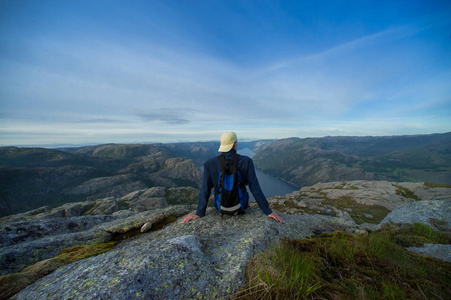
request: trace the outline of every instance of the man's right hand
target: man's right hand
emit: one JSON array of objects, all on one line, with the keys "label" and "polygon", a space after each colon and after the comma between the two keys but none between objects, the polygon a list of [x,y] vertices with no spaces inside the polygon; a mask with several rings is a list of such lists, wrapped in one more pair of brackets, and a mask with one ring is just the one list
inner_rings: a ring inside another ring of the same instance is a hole
[{"label": "man's right hand", "polygon": [[284,223],[285,223],[281,217],[274,211],[269,215],[267,216],[269,217],[277,221],[277,222]]},{"label": "man's right hand", "polygon": [[188,215],[188,217],[187,215],[181,223],[186,223],[192,220],[194,220],[200,218],[200,216],[194,215]]}]

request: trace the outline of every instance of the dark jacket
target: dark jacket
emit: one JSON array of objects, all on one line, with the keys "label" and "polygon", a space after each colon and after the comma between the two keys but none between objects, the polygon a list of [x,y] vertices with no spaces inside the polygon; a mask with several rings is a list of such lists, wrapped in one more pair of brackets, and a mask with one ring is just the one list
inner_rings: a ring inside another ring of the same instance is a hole
[{"label": "dark jacket", "polygon": [[[252,159],[246,156],[240,155],[238,161],[238,169],[242,177],[243,184],[248,185],[257,203],[264,214],[268,215],[272,213],[266,198],[261,190],[255,171]],[[213,157],[206,161],[204,165],[204,171],[202,184],[199,195],[196,215],[201,217],[205,216],[206,209],[211,192],[211,189],[217,185],[219,174],[221,170],[221,166],[218,157]],[[236,152],[235,148],[230,150],[230,151],[223,154],[227,160],[231,160]]]}]

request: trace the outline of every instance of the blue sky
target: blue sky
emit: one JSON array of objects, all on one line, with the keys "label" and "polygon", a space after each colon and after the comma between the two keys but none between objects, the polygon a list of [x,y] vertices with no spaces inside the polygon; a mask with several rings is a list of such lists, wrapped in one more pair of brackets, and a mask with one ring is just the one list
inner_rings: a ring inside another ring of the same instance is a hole
[{"label": "blue sky", "polygon": [[270,138],[302,137],[425,134],[451,131],[451,3],[447,1],[210,1],[162,1],[0,0],[0,145],[43,145],[195,141],[218,140],[223,131],[234,130],[242,140]]}]

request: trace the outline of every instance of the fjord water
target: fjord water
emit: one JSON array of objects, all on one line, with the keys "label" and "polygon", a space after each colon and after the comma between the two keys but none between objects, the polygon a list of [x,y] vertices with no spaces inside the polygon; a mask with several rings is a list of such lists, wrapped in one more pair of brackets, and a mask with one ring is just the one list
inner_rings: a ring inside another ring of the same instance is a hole
[{"label": "fjord water", "polygon": [[[258,180],[263,192],[267,198],[277,196],[283,196],[294,191],[298,191],[300,188],[293,185],[287,183],[268,174],[264,173],[258,169],[256,169],[256,173]],[[255,201],[254,200],[252,193],[249,193],[251,201]]]},{"label": "fjord water", "polygon": [[[264,193],[267,198],[277,196],[283,196],[287,194],[300,189],[300,188],[293,185],[287,183],[275,177],[268,174],[264,173],[260,170],[256,168],[256,174],[260,185]],[[238,150],[238,154],[248,156],[252,158],[255,154],[248,148]],[[250,197],[250,201],[255,201],[252,193],[249,193]]]}]

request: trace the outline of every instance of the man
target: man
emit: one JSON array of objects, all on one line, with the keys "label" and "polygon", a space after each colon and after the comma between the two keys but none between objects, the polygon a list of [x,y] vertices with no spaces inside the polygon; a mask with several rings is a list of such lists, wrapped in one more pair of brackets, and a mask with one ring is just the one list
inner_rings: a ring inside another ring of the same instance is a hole
[{"label": "man", "polygon": [[[270,209],[268,202],[261,189],[255,173],[255,171],[252,159],[246,156],[239,155],[237,167],[242,177],[243,184],[248,185],[258,205],[265,215],[279,222],[284,223],[283,219],[275,212]],[[197,211],[195,215],[187,215],[181,223],[185,223],[205,216],[206,210],[212,187],[216,187],[221,169],[221,165],[218,157],[208,159],[204,166],[204,174],[201,189],[199,194]],[[237,135],[233,132],[226,132],[221,137],[221,145],[218,151],[222,153],[227,161],[230,161],[236,153],[237,145]]]}]

